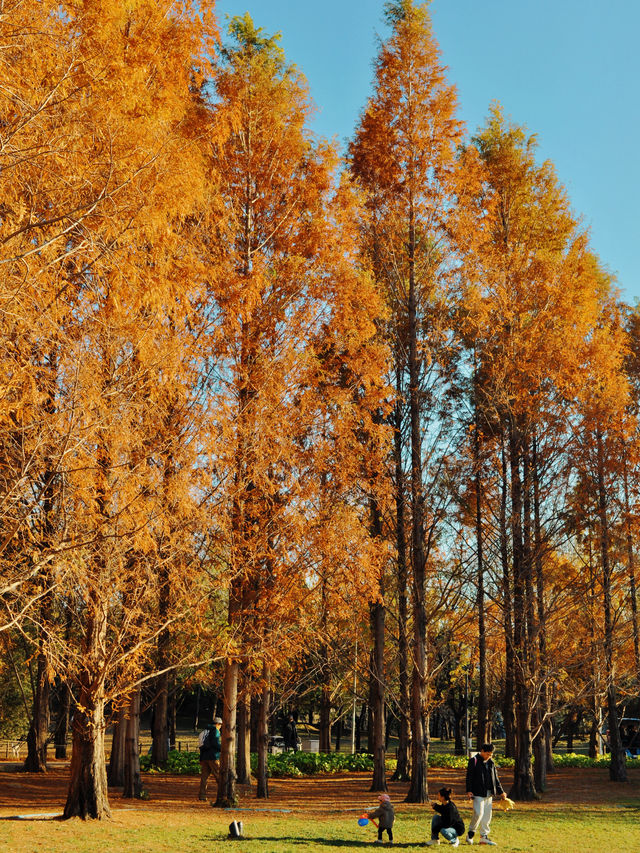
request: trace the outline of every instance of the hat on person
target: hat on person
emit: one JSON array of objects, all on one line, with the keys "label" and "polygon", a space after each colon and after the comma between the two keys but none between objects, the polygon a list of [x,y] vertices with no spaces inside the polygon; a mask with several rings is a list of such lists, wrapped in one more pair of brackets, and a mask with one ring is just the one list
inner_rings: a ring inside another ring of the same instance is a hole
[{"label": "hat on person", "polygon": [[381,802],[390,802],[390,798],[388,794],[384,793],[383,793],[379,795],[378,800]]},{"label": "hat on person", "polygon": [[213,723],[217,725],[218,724],[222,724],[223,720],[219,717],[217,716],[213,718]]}]

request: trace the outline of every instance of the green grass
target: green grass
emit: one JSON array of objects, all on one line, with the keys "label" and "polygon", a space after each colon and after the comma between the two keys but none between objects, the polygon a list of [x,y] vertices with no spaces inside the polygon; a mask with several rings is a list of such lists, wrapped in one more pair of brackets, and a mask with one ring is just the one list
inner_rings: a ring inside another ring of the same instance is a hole
[{"label": "green grass", "polygon": [[[174,851],[185,853],[231,850],[241,853],[296,853],[302,851],[354,850],[367,848],[376,837],[374,828],[357,826],[355,812],[319,816],[298,811],[291,814],[246,811],[222,812],[212,809],[208,812],[115,811],[115,820],[101,822],[3,821],[0,829],[2,848],[17,853],[33,853],[40,850],[58,853],[167,853]],[[639,797],[620,801],[617,806],[597,808],[575,806],[565,809],[520,806],[508,814],[496,813],[492,825],[492,836],[503,850],[545,853],[617,853],[640,850],[640,801]],[[394,849],[420,849],[428,838],[432,812],[429,806],[407,808],[400,804],[394,832]],[[231,842],[226,840],[228,823],[235,817],[244,821],[246,840]]]}]

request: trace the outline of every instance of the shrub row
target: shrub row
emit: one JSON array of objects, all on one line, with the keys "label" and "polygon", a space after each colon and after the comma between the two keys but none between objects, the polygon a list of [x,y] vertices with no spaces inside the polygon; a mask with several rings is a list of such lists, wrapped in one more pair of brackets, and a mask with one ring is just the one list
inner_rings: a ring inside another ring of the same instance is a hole
[{"label": "shrub row", "polygon": [[[289,752],[280,754],[268,754],[268,772],[272,778],[306,776],[322,773],[373,771],[373,757],[367,754]],[[142,770],[146,772],[166,772],[175,774],[198,775],[200,771],[198,752],[186,752],[170,751],[166,768],[162,770],[151,765],[151,755],[142,755],[140,761]],[[553,755],[555,767],[608,767],[611,761],[608,755],[593,760],[586,755],[572,753]],[[429,766],[433,768],[466,769],[467,757],[459,755],[433,753],[429,758]],[[495,762],[501,768],[514,768],[514,759],[496,755]],[[640,758],[627,760],[627,766],[640,768]],[[257,769],[257,754],[251,754],[251,767],[254,774]],[[386,760],[387,770],[395,770],[395,760]]]}]

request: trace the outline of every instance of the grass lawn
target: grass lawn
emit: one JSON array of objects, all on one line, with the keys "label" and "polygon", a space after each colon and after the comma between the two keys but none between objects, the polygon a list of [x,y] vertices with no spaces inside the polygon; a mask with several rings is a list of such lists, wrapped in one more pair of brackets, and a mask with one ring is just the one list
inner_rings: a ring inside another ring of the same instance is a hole
[{"label": "grass lawn", "polygon": [[[156,853],[234,850],[238,853],[294,853],[301,850],[316,851],[362,849],[371,845],[377,834],[372,826],[358,827],[355,813],[330,815],[249,811],[221,813],[213,809],[194,814],[118,809],[112,821],[96,822],[42,820],[2,821],[0,828],[0,848],[16,853],[33,853],[38,850],[65,853],[119,853]],[[491,834],[502,849],[516,851],[534,850],[543,853],[616,853],[640,850],[640,802],[640,798],[621,803],[615,808],[573,807],[569,810],[519,807],[514,812],[495,814]],[[394,831],[395,849],[421,848],[429,837],[431,809],[414,807],[406,814],[401,803]],[[232,842],[226,839],[228,823],[235,817],[244,821],[245,840]],[[440,846],[444,850],[449,846],[443,841]]]},{"label": "grass lawn", "polygon": [[[47,774],[20,773],[8,765],[0,766],[0,850],[15,853],[194,853],[232,851],[239,853],[297,853],[304,851],[378,849],[374,826],[358,827],[357,816],[376,804],[377,795],[370,791],[370,773],[336,773],[309,777],[270,779],[270,799],[256,801],[255,788],[240,787],[240,806],[232,811],[220,811],[197,799],[199,778],[166,774],[144,774],[144,784],[149,800],[124,800],[117,789],[109,790],[112,820],[84,822],[78,819],[65,822],[37,817],[41,814],[61,814],[65,802],[69,768],[53,766]],[[550,776],[549,787],[539,802],[517,804],[515,809],[506,813],[495,809],[491,835],[502,850],[544,853],[640,853],[640,768],[629,769],[629,783],[610,783],[607,768],[560,768]],[[431,805],[404,804],[408,784],[389,781],[389,793],[396,808],[395,849],[423,849],[430,836]],[[467,825],[472,811],[464,796],[464,770],[445,768],[429,770],[429,789],[432,797],[442,784],[453,787],[462,818]],[[228,825],[234,819],[244,822],[245,840],[227,841]],[[445,851],[449,846],[443,842],[438,849]],[[459,849],[469,849],[463,841]]]}]

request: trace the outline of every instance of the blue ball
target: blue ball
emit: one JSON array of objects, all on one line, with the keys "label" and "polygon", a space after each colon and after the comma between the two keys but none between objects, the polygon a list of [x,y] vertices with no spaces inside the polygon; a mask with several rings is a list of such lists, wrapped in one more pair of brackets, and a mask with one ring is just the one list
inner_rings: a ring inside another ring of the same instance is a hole
[{"label": "blue ball", "polygon": [[369,821],[368,818],[364,817],[362,817],[358,819],[358,825],[362,826],[366,826],[367,825]]}]

